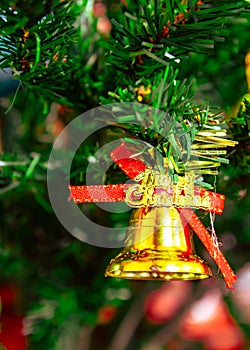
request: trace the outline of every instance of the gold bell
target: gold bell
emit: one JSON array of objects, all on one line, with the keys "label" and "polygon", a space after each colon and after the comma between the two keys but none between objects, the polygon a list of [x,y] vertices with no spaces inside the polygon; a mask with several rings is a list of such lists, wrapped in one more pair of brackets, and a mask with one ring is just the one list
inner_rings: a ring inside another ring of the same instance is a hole
[{"label": "gold bell", "polygon": [[175,207],[143,207],[145,208],[134,209],[130,219],[125,242],[125,247],[121,253],[111,260],[104,275],[113,277],[143,280],[193,280],[209,278],[212,274],[206,262],[195,254],[193,240],[193,231],[180,215],[178,211]]}]

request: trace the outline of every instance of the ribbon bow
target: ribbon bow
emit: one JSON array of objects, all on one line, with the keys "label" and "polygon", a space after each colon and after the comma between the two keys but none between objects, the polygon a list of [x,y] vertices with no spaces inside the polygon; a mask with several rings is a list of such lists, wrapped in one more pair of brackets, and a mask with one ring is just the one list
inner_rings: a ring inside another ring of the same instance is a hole
[{"label": "ribbon bow", "polygon": [[129,149],[127,144],[124,142],[111,152],[110,156],[126,175],[137,182],[133,184],[100,185],[80,186],[69,186],[70,193],[75,203],[106,202],[114,202],[125,201],[130,207],[169,206],[174,205],[178,210],[181,215],[185,217],[191,227],[205,246],[211,256],[215,261],[219,268],[229,289],[233,289],[233,285],[237,278],[220,249],[217,241],[214,236],[210,234],[191,208],[201,208],[207,211],[218,214],[222,214],[224,207],[225,196],[220,194],[211,192],[194,186],[192,173],[188,173],[184,176],[178,177],[178,182],[174,185],[170,176],[147,168],[144,162],[134,157],[134,153]]}]

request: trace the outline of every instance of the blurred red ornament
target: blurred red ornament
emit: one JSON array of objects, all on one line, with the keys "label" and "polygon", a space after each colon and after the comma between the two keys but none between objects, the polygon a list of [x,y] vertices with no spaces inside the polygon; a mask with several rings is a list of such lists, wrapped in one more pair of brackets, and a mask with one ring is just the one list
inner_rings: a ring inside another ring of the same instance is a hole
[{"label": "blurred red ornament", "polygon": [[190,283],[187,281],[174,281],[165,283],[162,287],[150,293],[145,302],[145,311],[148,318],[152,321],[156,323],[164,323],[170,319],[176,314],[179,309],[185,302],[187,298],[190,287]]},{"label": "blurred red ornament", "polygon": [[94,17],[101,17],[105,16],[105,15],[107,11],[106,6],[101,2],[97,3],[96,2],[93,6],[93,13]]},{"label": "blurred red ornament", "polygon": [[12,309],[13,302],[14,304],[17,300],[18,295],[17,291],[14,286],[8,285],[2,285],[4,286],[0,286],[0,292],[1,302],[5,309],[5,311],[7,307],[11,307]]},{"label": "blurred red ornament", "polygon": [[14,314],[2,312],[1,318],[0,318],[2,326],[1,328],[0,339],[0,343],[8,350],[23,350],[27,349],[27,342],[26,338],[23,334],[23,325],[22,321],[23,321],[22,317],[18,316]]},{"label": "blurred red ornament", "polygon": [[106,305],[102,307],[98,310],[98,323],[100,324],[104,324],[108,323],[115,317],[117,309],[115,306],[111,305]]},{"label": "blurred red ornament", "polygon": [[101,34],[105,36],[106,36],[111,32],[112,26],[111,22],[109,20],[105,15],[104,17],[100,17],[98,20],[97,25],[97,31]]},{"label": "blurred red ornament", "polygon": [[8,350],[23,350],[27,349],[27,340],[23,333],[23,318],[16,313],[15,308],[18,297],[18,294],[15,287],[9,285],[5,285],[0,287],[0,294],[2,305],[2,310],[0,318],[1,326],[0,339],[0,343]]},{"label": "blurred red ornament", "polygon": [[220,292],[213,291],[208,293],[201,299],[193,304],[188,312],[184,316],[184,317],[181,329],[181,333],[184,338],[191,340],[198,340],[203,341],[206,350],[243,350],[244,339],[241,330],[230,313],[226,305],[223,300]]}]

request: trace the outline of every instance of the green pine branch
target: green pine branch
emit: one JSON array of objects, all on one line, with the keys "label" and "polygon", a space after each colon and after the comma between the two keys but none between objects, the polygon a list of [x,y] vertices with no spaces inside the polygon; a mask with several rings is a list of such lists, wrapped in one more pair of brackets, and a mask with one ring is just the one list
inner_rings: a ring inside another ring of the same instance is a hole
[{"label": "green pine branch", "polygon": [[104,44],[110,53],[107,64],[113,67],[115,64],[117,70],[141,72],[141,75],[148,76],[152,73],[150,67],[154,66],[156,70],[169,64],[174,65],[176,61],[181,59],[191,53],[206,53],[212,51],[216,41],[223,41],[226,36],[230,35],[230,31],[226,27],[237,17],[245,17],[249,19],[249,13],[250,5],[245,1],[218,1],[214,2],[210,1],[204,1],[202,5],[197,5],[197,1],[171,1],[161,0],[149,1],[144,0],[134,3],[128,0],[127,5],[117,18],[112,20],[114,27],[113,41]]},{"label": "green pine branch", "polygon": [[[35,7],[31,10],[33,3],[29,6],[25,3],[19,2],[15,5],[9,6],[8,1],[0,5],[0,10],[3,15],[0,18],[0,48],[1,52],[0,61],[0,68],[12,68],[13,78],[21,80],[23,87],[31,89],[36,96],[41,95],[49,102],[56,101],[62,104],[73,106],[79,99],[84,107],[87,103],[89,97],[97,101],[98,89],[102,88],[103,85],[93,80],[92,66],[97,69],[97,62],[88,65],[88,61],[93,53],[89,47],[92,43],[84,37],[80,35],[80,30],[75,23],[80,14],[80,7],[71,1],[70,2],[55,0],[48,0],[39,5],[37,13]],[[99,49],[95,45],[93,50]],[[80,86],[75,90],[76,85]]]}]

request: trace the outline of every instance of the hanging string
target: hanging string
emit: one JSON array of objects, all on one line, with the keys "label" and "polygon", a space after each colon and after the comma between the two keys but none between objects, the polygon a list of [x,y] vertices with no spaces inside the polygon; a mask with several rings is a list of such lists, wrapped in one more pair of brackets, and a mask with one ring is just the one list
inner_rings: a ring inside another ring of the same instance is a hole
[{"label": "hanging string", "polygon": [[[218,241],[218,238],[216,234],[214,226],[215,220],[215,214],[210,211],[209,213],[210,215],[210,225],[211,235],[214,245],[219,249],[220,246],[222,246],[222,243]],[[216,184],[217,178],[215,174],[214,178],[214,182],[213,184],[215,194],[216,192]],[[217,256],[217,252],[215,250],[215,254],[216,258],[220,259],[221,258]]]}]

